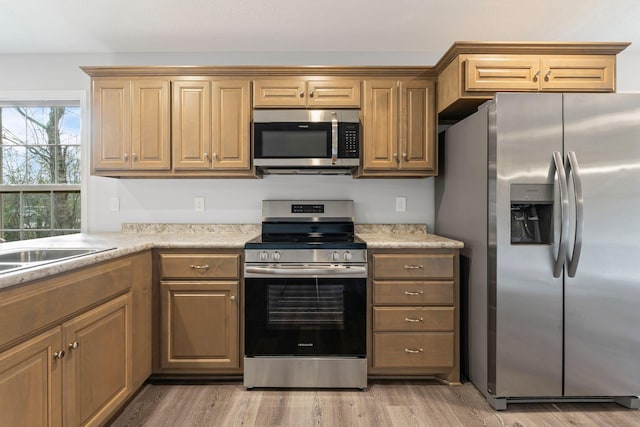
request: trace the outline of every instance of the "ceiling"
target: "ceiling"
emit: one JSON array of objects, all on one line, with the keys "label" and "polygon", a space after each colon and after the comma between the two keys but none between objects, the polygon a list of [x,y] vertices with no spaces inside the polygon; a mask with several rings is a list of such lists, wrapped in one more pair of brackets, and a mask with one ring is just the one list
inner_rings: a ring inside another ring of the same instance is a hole
[{"label": "ceiling", "polygon": [[33,53],[252,52],[419,52],[442,53],[456,40],[519,41],[604,41],[633,42],[629,49],[640,49],[640,1],[636,0],[366,0],[64,0],[0,0],[0,54]]}]

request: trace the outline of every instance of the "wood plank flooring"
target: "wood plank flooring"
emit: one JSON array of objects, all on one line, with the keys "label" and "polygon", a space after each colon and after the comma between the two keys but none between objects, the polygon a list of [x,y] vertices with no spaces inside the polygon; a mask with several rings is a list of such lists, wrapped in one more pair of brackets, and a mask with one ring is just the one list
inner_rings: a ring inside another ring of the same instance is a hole
[{"label": "wood plank flooring", "polygon": [[507,411],[494,411],[471,383],[455,386],[444,385],[434,381],[371,381],[366,391],[324,390],[295,390],[263,389],[245,390],[241,383],[220,383],[200,385],[177,385],[147,384],[110,425],[114,427],[131,426],[159,427],[226,426],[328,426],[332,427],[353,426],[379,427],[394,426],[402,427],[443,426],[600,426],[631,427],[640,426],[640,411],[627,409],[612,403],[510,404]]}]

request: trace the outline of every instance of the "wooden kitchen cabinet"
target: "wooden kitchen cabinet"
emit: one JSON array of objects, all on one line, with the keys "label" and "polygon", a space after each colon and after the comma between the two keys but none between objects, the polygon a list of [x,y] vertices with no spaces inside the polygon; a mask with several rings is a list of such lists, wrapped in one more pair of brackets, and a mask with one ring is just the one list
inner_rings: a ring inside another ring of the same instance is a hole
[{"label": "wooden kitchen cabinet", "polygon": [[476,111],[478,105],[492,98],[496,92],[512,91],[523,92],[615,92],[616,55],[626,47],[629,43],[542,43],[538,42],[522,43],[492,43],[456,42],[443,56],[435,66],[438,76],[437,110],[441,120],[458,120]]},{"label": "wooden kitchen cabinet", "polygon": [[88,425],[102,425],[121,405],[132,391],[132,337],[131,294],[127,293],[63,324],[63,346],[67,352],[63,360],[64,364],[63,379],[64,424],[69,426]]},{"label": "wooden kitchen cabinet", "polygon": [[0,353],[0,426],[5,427],[28,426],[36,426],[57,427],[62,426],[62,366],[63,360],[56,357],[62,349],[61,328],[56,327],[6,351]]},{"label": "wooden kitchen cabinet", "polygon": [[160,293],[160,370],[165,373],[238,373],[240,368],[240,311],[239,307],[240,275],[240,253],[161,253],[159,257]]},{"label": "wooden kitchen cabinet", "polygon": [[360,108],[360,88],[361,82],[357,80],[330,79],[324,80],[283,79],[275,79],[271,80],[254,80],[254,107],[258,108],[267,107],[292,108]]},{"label": "wooden kitchen cabinet", "polygon": [[138,79],[122,78],[94,78],[92,82],[92,168],[95,175],[111,175],[110,171],[169,171],[171,167],[170,148],[170,81],[165,78],[142,78]]},{"label": "wooden kitchen cabinet", "polygon": [[178,171],[214,171],[237,170],[249,172],[251,163],[250,132],[251,109],[250,98],[250,82],[246,80],[235,80],[186,79],[172,81],[172,130],[173,170]]},{"label": "wooden kitchen cabinet", "polygon": [[[0,426],[52,426],[103,425],[134,391],[133,373],[137,372],[137,388],[149,376],[151,363],[150,342],[150,252],[146,251],[139,254],[119,258],[0,291],[0,372]],[[143,350],[145,346],[148,351],[146,355],[133,354],[133,349]],[[133,316],[145,324],[133,326]]]},{"label": "wooden kitchen cabinet", "polygon": [[364,82],[363,126],[362,145],[362,168],[359,176],[428,176],[437,174],[435,134],[435,83],[430,80],[383,80],[371,79]]},{"label": "wooden kitchen cabinet", "polygon": [[382,376],[389,375],[435,375],[453,383],[459,382],[459,284],[458,249],[426,249],[420,250],[398,249],[373,249],[370,262],[372,272],[371,291],[371,321],[372,329],[369,346],[370,361],[369,374]]}]

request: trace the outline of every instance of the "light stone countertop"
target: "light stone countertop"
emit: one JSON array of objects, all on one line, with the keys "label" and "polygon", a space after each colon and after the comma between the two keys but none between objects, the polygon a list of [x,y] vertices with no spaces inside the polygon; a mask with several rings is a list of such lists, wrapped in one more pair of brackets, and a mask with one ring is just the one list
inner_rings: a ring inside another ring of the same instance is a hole
[{"label": "light stone countertop", "polygon": [[[154,248],[184,248],[207,249],[217,248],[242,249],[247,241],[260,234],[260,224],[255,224],[123,224],[123,232],[101,233],[84,233],[15,242],[0,243],[0,253],[8,252],[14,249],[81,248],[95,248],[101,251],[84,256],[53,262],[0,274],[0,290],[13,286],[127,255]],[[368,248],[462,248],[464,243],[428,233],[424,225],[401,224],[382,225],[356,224],[356,234],[367,243]]]}]

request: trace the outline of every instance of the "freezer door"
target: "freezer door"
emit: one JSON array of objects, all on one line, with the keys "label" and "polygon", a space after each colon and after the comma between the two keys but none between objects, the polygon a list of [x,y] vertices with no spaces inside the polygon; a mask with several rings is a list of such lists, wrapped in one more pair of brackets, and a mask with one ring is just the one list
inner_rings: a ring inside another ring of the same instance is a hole
[{"label": "freezer door", "polygon": [[[557,153],[558,162],[562,162],[562,94],[504,94],[497,95],[489,121],[489,190],[488,341],[488,380],[490,392],[499,397],[562,396],[562,361],[563,279],[561,265],[558,276],[554,277],[554,257],[558,250],[559,219],[558,180],[553,165],[553,152]],[[552,201],[545,208],[551,215],[550,237],[538,238],[531,227],[535,222],[533,204],[549,197],[549,193]],[[537,194],[527,203],[529,189]],[[512,215],[512,201],[516,202],[516,211]]]},{"label": "freezer door", "polygon": [[[624,396],[640,394],[640,300],[640,94],[564,94],[565,138],[564,146],[566,159],[574,152],[577,162],[569,176],[569,195],[572,200],[576,193],[573,180],[579,178],[583,201],[582,230],[572,214],[570,231],[578,227],[578,235],[572,234],[582,246],[574,277],[565,278],[565,396]],[[573,256],[574,246],[570,241],[569,256]]]}]

